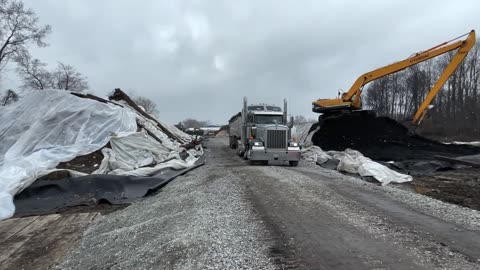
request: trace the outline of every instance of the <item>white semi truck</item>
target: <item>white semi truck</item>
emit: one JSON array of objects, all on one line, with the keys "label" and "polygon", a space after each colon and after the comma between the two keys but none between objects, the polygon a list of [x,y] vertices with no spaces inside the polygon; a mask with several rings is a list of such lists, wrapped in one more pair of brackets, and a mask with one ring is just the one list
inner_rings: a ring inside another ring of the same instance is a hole
[{"label": "white semi truck", "polygon": [[288,161],[291,166],[297,166],[301,156],[299,144],[291,137],[291,129],[293,122],[292,120],[289,127],[287,124],[287,102],[284,98],[284,109],[274,105],[259,104],[253,105],[247,105],[246,96],[243,101],[243,106],[242,111],[235,115],[229,120],[230,136],[229,144],[231,149],[236,149],[238,154],[253,163],[261,163],[268,164],[268,161]]}]

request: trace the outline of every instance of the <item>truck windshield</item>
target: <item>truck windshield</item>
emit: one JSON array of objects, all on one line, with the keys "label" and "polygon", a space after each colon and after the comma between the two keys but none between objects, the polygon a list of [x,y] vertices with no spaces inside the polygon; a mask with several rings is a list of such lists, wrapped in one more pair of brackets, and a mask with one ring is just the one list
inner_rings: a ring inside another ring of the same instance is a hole
[{"label": "truck windshield", "polygon": [[282,124],[283,120],[283,116],[281,115],[255,115],[254,120],[256,124]]}]

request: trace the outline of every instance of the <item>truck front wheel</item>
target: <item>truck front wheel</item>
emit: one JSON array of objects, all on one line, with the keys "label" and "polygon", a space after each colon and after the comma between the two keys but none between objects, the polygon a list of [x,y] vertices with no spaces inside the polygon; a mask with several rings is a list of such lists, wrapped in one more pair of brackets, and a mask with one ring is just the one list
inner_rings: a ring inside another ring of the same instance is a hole
[{"label": "truck front wheel", "polygon": [[289,165],[293,167],[296,167],[298,165],[299,161],[289,161]]}]

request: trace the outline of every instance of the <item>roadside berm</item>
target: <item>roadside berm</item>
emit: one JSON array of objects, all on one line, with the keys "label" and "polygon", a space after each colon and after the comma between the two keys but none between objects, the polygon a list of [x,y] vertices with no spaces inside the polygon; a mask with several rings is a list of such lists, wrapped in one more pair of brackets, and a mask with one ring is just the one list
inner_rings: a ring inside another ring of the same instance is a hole
[{"label": "roadside berm", "polygon": [[[414,191],[442,200],[473,208],[480,209],[480,201],[475,199],[475,192],[463,192],[467,190],[480,190],[480,182],[475,167],[480,166],[480,148],[472,145],[460,144],[448,144],[435,141],[415,134],[411,134],[405,126],[390,118],[376,116],[372,113],[354,113],[340,115],[336,117],[327,118],[320,123],[313,124],[307,134],[303,134],[304,157],[324,167],[367,177],[372,177],[384,185],[391,182],[400,183],[408,182]],[[447,171],[453,170],[458,173],[447,175]]]},{"label": "roadside berm", "polygon": [[180,174],[199,165],[203,149],[192,137],[148,114],[119,88],[107,99],[94,96],[55,90],[44,90],[31,93],[14,104],[0,108],[0,220],[10,217],[14,214],[15,206],[24,214],[37,214],[45,212],[58,212],[63,208],[78,205],[105,202],[113,204],[130,202],[134,199],[145,196]]}]

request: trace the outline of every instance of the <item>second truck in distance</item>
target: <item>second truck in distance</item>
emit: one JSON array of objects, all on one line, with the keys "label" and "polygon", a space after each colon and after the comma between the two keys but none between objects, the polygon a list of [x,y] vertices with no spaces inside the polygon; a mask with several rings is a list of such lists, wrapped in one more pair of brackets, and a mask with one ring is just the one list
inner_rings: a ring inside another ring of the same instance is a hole
[{"label": "second truck in distance", "polygon": [[298,142],[292,139],[291,133],[292,121],[289,127],[287,123],[287,103],[284,99],[284,111],[279,107],[272,105],[260,104],[247,106],[247,99],[244,98],[242,111],[234,116],[229,120],[230,136],[229,148],[237,149],[237,153],[247,159],[252,163],[260,162],[266,164],[270,161],[288,161],[291,166],[296,166],[301,158],[301,154]]}]

